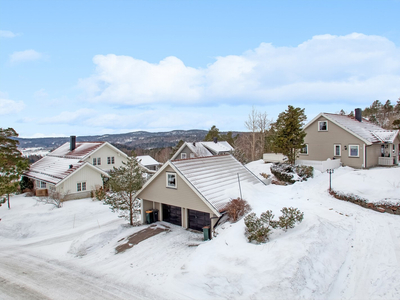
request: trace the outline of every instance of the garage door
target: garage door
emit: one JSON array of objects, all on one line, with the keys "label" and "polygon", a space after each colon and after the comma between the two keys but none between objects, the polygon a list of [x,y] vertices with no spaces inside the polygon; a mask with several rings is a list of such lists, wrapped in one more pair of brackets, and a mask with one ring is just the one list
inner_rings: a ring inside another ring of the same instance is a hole
[{"label": "garage door", "polygon": [[177,225],[182,226],[181,217],[181,208],[175,206],[163,204],[162,207],[163,217],[163,221],[171,223]]},{"label": "garage door", "polygon": [[198,211],[194,210],[188,210],[188,217],[189,223],[188,227],[191,229],[195,230],[202,231],[204,226],[210,226],[211,224],[210,214],[208,213]]}]

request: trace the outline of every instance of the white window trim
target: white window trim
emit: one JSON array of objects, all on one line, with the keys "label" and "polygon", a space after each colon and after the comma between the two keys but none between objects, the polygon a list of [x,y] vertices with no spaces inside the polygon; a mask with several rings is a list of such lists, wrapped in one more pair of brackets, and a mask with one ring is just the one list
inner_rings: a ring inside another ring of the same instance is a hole
[{"label": "white window trim", "polygon": [[97,165],[101,165],[101,158],[99,158],[101,157],[97,158]]},{"label": "white window trim", "polygon": [[76,186],[77,188],[77,192],[79,192],[86,191],[87,189],[86,181],[82,181],[84,182],[77,182]]},{"label": "white window trim", "polygon": [[[339,157],[341,157],[341,144],[334,144],[334,156]],[[336,147],[339,146],[339,154],[336,154]]]},{"label": "white window trim", "polygon": [[[176,173],[170,172],[166,172],[166,187],[168,188],[172,188],[177,189],[177,177]],[[173,186],[169,185],[169,175],[171,175],[175,176],[175,185]]]},{"label": "white window trim", "polygon": [[115,160],[114,156],[110,157],[107,157],[107,163],[108,165],[113,164],[115,164]]},{"label": "white window trim", "polygon": [[97,165],[97,158],[93,158],[92,163],[93,161],[93,165]]},{"label": "white window trim", "polygon": [[308,155],[309,153],[309,148],[308,143],[307,145],[306,143],[304,148],[306,148],[306,152],[301,152],[303,149],[303,147],[300,151],[300,154],[304,155]]},{"label": "white window trim", "polygon": [[181,159],[186,159],[187,158],[187,154],[185,153],[181,153]]},{"label": "white window trim", "polygon": [[[328,121],[318,121],[318,131],[323,132],[328,131]],[[326,130],[322,130],[319,128],[321,128],[320,124],[322,123],[326,123]]]},{"label": "white window trim", "polygon": [[[351,157],[355,157],[355,158],[359,157],[360,152],[359,149],[360,151],[359,147],[360,149],[359,145],[348,145],[348,156]],[[351,155],[351,148],[353,147],[357,147],[357,155]]]}]

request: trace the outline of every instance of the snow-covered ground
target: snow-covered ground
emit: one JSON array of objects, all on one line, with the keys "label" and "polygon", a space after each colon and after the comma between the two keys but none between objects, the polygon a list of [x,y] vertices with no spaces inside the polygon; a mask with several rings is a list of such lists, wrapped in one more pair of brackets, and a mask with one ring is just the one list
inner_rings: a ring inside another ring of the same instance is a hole
[{"label": "snow-covered ground", "polygon": [[49,149],[45,149],[41,147],[34,147],[30,148],[20,148],[19,150],[21,151],[22,155],[28,157],[26,156],[35,155],[42,156],[46,156],[50,151]]},{"label": "snow-covered ground", "polygon": [[[119,254],[115,254],[115,248],[123,238],[146,227],[131,228],[100,202],[87,199],[64,202],[64,207],[57,209],[22,195],[11,197],[11,211],[4,204],[0,209],[0,299],[135,299],[400,299],[400,216],[372,211],[350,203],[334,199],[326,193],[329,182],[329,174],[316,172],[315,177],[307,182],[300,182],[290,186],[242,186],[243,197],[247,200],[258,215],[265,210],[273,210],[277,218],[283,206],[294,206],[304,212],[304,221],[289,231],[275,230],[267,244],[257,245],[248,243],[244,235],[244,224],[242,220],[234,224],[224,223],[217,230],[218,236],[211,241],[201,242],[203,236],[170,224],[171,231],[161,233]],[[332,184],[336,190],[357,194],[363,197],[375,194],[382,198],[398,198],[400,193],[398,182],[400,175],[400,168],[355,171],[349,168],[339,168],[333,173]],[[269,165],[259,161],[246,166],[256,174],[269,172]],[[233,197],[237,197],[237,191],[226,191]],[[387,181],[386,191],[382,185]]]}]

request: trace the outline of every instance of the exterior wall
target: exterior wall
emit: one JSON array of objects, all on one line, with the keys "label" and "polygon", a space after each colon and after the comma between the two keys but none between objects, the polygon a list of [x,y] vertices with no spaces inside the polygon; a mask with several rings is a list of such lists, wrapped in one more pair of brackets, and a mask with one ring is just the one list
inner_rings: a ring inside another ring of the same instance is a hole
[{"label": "exterior wall", "polygon": [[374,144],[370,146],[367,146],[366,148],[367,156],[367,168],[373,167],[378,165],[378,160],[381,155],[381,144]]},{"label": "exterior wall", "polygon": [[[322,116],[305,129],[306,134],[305,140],[305,144],[308,144],[308,154],[300,154],[299,159],[304,160],[317,160],[321,161],[330,158],[341,159],[343,165],[358,168],[363,168],[364,158],[364,142],[354,136],[332,122]],[[359,145],[359,157],[349,157],[349,145]],[[328,121],[328,131],[318,131],[318,121]],[[341,145],[341,156],[334,156],[334,145]],[[372,155],[371,157],[371,163],[373,162]],[[344,150],[346,146],[348,150]],[[369,165],[368,160],[366,165]]]},{"label": "exterior wall", "polygon": [[[159,211],[159,219],[163,220],[161,204],[166,204],[181,207],[182,211],[182,226],[186,228],[188,227],[188,218],[187,209],[190,209],[210,213],[211,218],[216,216],[212,211],[183,180],[177,172],[176,174],[177,188],[166,188],[166,172],[174,172],[172,168],[168,166],[162,173],[158,174],[156,178],[137,196],[143,200],[142,214],[143,222],[145,222],[144,213],[146,209],[157,208]],[[217,219],[212,219],[212,224],[214,225]]]},{"label": "exterior wall", "polygon": [[186,146],[181,150],[183,151],[179,152],[177,157],[175,158],[177,159],[181,159],[181,153],[186,153],[186,155],[187,157],[185,158],[190,158],[190,153],[194,153]]},{"label": "exterior wall", "polygon": [[[64,194],[68,193],[67,199],[78,199],[88,197],[90,196],[90,191],[95,189],[97,185],[98,186],[103,186],[103,181],[100,173],[88,166],[84,166],[76,171],[72,176],[58,186],[57,189],[60,193]],[[86,191],[77,192],[77,182],[86,182]]]},{"label": "exterior wall", "polygon": [[[126,157],[112,148],[108,145],[106,143],[106,145],[96,151],[89,156],[85,161],[93,165],[93,158],[101,158],[101,165],[97,165],[95,166],[105,171],[108,171],[113,169],[113,167],[119,168],[118,167],[122,166],[122,161],[126,162],[127,161]],[[113,156],[115,160],[115,164],[107,164],[107,157],[111,157]]]}]

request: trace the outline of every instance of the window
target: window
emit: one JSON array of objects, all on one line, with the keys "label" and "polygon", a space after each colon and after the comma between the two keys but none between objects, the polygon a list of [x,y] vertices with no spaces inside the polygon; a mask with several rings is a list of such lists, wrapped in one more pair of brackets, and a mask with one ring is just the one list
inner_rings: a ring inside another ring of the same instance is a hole
[{"label": "window", "polygon": [[300,152],[301,154],[305,154],[308,155],[308,144],[304,144],[306,145],[302,148],[301,148]]},{"label": "window", "polygon": [[97,158],[97,165],[101,165],[101,158],[99,158],[101,157]]},{"label": "window", "polygon": [[341,156],[341,145],[339,144],[335,144],[334,147],[334,156]]},{"label": "window", "polygon": [[195,157],[194,153],[190,153],[190,158],[194,158]]},{"label": "window", "polygon": [[359,157],[359,146],[357,145],[349,145],[349,157]]},{"label": "window", "polygon": [[167,178],[166,176],[167,183],[166,181],[166,186],[170,188],[177,188],[176,175],[175,173],[166,173]]},{"label": "window", "polygon": [[41,181],[40,184],[40,188],[46,188],[46,182]]},{"label": "window", "polygon": [[115,162],[114,157],[107,157],[107,164],[114,164]]},{"label": "window", "polygon": [[97,163],[97,159],[95,158],[93,158],[93,165],[96,165]]},{"label": "window", "polygon": [[77,185],[77,190],[78,192],[83,191],[87,190],[86,189],[86,182],[78,182]]},{"label": "window", "polygon": [[328,131],[328,122],[326,121],[319,121],[318,124],[318,131]]},{"label": "window", "polygon": [[181,153],[181,159],[186,159],[187,158],[187,154],[185,153]]}]

